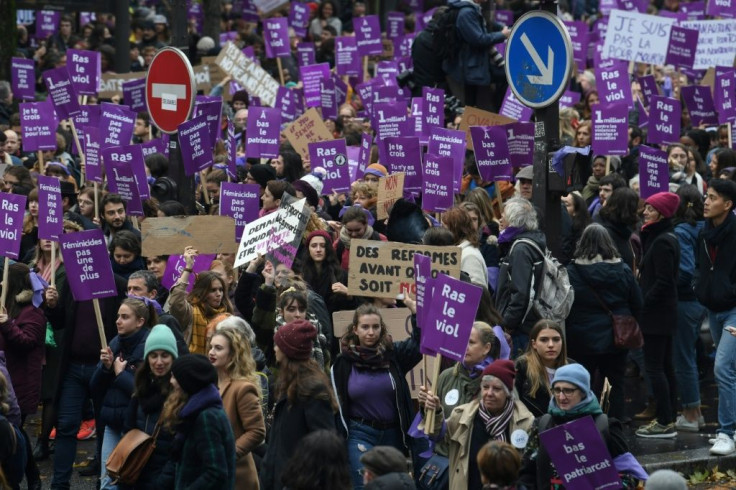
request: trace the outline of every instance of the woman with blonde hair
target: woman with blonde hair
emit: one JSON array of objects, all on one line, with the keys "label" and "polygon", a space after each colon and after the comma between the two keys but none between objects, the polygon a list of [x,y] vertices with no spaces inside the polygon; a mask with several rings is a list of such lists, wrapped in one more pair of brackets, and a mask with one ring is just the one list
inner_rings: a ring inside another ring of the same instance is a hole
[{"label": "woman with blonde hair", "polygon": [[216,370],[218,377],[218,386],[225,412],[228,416],[235,440],[236,454],[236,486],[240,488],[259,489],[257,470],[251,452],[264,441],[266,430],[260,400],[260,381],[256,372],[256,364],[251,352],[250,343],[237,327],[218,327],[210,340],[209,359]]},{"label": "woman with blonde hair", "polygon": [[560,123],[559,128],[559,137],[562,146],[572,146],[575,139],[575,125],[580,118],[578,111],[571,107],[561,108],[559,112]]}]

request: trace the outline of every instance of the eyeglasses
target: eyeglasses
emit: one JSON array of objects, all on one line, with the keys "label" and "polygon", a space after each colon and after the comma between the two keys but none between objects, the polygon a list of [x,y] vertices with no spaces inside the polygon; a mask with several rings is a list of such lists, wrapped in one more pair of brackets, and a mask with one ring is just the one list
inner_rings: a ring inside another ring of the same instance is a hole
[{"label": "eyeglasses", "polygon": [[560,396],[561,394],[565,396],[566,397],[573,395],[577,390],[578,392],[578,388],[553,388],[552,390],[555,396]]}]

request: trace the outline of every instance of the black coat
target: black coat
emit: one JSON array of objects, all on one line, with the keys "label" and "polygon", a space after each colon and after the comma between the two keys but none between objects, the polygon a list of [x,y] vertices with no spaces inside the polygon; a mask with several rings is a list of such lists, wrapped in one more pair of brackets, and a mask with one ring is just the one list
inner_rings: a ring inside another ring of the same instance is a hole
[{"label": "black coat", "polygon": [[663,219],[657,222],[642,228],[641,235],[644,253],[640,275],[640,285],[644,303],[639,320],[639,324],[643,334],[648,335],[673,335],[677,327],[677,288],[680,258],[680,248],[678,240],[674,234],[671,219]]},{"label": "black coat", "polygon": [[717,228],[713,230],[711,222],[706,223],[706,227],[699,237],[696,253],[696,263],[694,288],[698,301],[703,305],[713,311],[720,312],[726,311],[736,307],[736,216],[729,213],[725,221]]}]

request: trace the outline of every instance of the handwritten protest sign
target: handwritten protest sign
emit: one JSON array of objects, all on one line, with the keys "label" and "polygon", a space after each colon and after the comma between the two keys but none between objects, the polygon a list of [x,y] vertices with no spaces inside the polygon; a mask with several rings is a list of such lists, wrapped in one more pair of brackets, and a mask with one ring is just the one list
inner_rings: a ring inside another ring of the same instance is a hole
[{"label": "handwritten protest sign", "polygon": [[592,149],[594,154],[599,155],[625,155],[628,151],[628,104],[623,103],[605,104],[594,105],[594,115],[592,123]]},{"label": "handwritten protest sign", "polygon": [[38,175],[38,202],[39,206],[38,223],[38,237],[47,240],[58,241],[61,234],[63,234],[63,217],[62,200],[60,182],[59,178]]},{"label": "handwritten protest sign", "polygon": [[387,219],[391,208],[395,202],[403,197],[405,176],[404,172],[398,172],[379,178],[377,198],[377,218],[380,220]]},{"label": "handwritten protest sign", "polygon": [[612,10],[608,22],[608,28],[603,47],[602,55],[603,59],[609,58],[660,65],[665,63],[671,27],[675,24],[675,19],[643,14],[634,11]]},{"label": "handwritten protest sign", "polygon": [[270,251],[266,258],[276,266],[282,264],[288,268],[292,267],[311,213],[306,204],[306,199],[297,200],[288,194],[284,194],[278,214],[278,220],[268,247]]},{"label": "handwritten protest sign", "polygon": [[191,245],[201,253],[234,253],[237,249],[235,238],[235,223],[232,218],[225,216],[182,216],[180,217],[148,218],[141,223],[142,246],[142,255],[148,257],[162,255],[183,254],[185,247]]},{"label": "handwritten protest sign", "polygon": [[668,190],[669,174],[669,169],[666,152],[661,150],[644,145],[640,146],[639,165],[640,189],[640,198],[645,199],[656,193]]},{"label": "handwritten protest sign", "polygon": [[60,248],[67,274],[67,280],[75,301],[83,301],[113,296],[117,295],[117,291],[112,270],[112,266],[102,230],[96,229],[68,234],[61,234],[60,239]]},{"label": "handwritten protest sign", "polygon": [[333,136],[318,113],[317,109],[311,108],[289,125],[284,131],[289,142],[304,160],[309,158],[309,148],[307,144],[322,141],[332,140]]},{"label": "handwritten protest sign", "polygon": [[697,48],[694,62],[692,68],[696,70],[700,70],[718,66],[733,67],[736,51],[736,19],[724,19],[720,20],[690,20],[680,23],[680,27],[688,29],[694,29],[699,32]]},{"label": "handwritten protest sign", "polygon": [[647,139],[651,143],[667,144],[679,142],[681,118],[681,104],[679,100],[671,98],[655,95],[650,98],[649,127]]},{"label": "handwritten protest sign", "polygon": [[18,260],[19,256],[24,213],[26,206],[26,196],[18,194],[14,194],[0,193],[0,255],[14,260]]},{"label": "handwritten protest sign", "polygon": [[232,76],[235,81],[250,95],[257,97],[265,104],[271,107],[275,107],[276,95],[279,85],[279,83],[267,72],[252,60],[245,56],[235,44],[228,42],[222,49],[216,59],[215,62],[223,71]]},{"label": "handwritten protest sign", "polygon": [[472,150],[473,146],[471,134],[469,128],[473,126],[492,126],[503,125],[517,122],[517,120],[512,118],[486,111],[470,106],[466,107],[458,129],[466,133],[466,140],[467,148]]},{"label": "handwritten protest sign", "polygon": [[35,73],[34,60],[30,59],[18,58],[13,57],[11,61],[11,77],[12,89],[14,97],[20,100],[33,100],[35,97]]},{"label": "handwritten protest sign", "polygon": [[443,212],[452,207],[454,203],[453,180],[453,163],[452,158],[434,155],[428,153],[425,154],[422,169],[423,173],[422,178],[422,208],[431,212]]},{"label": "handwritten protest sign", "polygon": [[[298,232],[298,228],[293,221],[294,217],[301,215],[305,199],[293,204],[282,205],[277,212],[270,213],[248,224],[244,228],[242,236],[237,252],[234,265],[237,267],[246,264],[260,255],[265,255],[274,249],[292,241]],[[296,207],[292,210],[286,210],[287,206]],[[278,234],[278,239],[273,238]]]},{"label": "handwritten protest sign", "polygon": [[395,298],[397,294],[408,292],[415,293],[414,270],[413,256],[416,252],[429,256],[432,261],[432,274],[434,278],[439,273],[445,273],[453,277],[459,277],[461,250],[456,247],[437,247],[398,243],[363,240],[355,240],[351,242],[348,277],[348,294],[361,296]]}]

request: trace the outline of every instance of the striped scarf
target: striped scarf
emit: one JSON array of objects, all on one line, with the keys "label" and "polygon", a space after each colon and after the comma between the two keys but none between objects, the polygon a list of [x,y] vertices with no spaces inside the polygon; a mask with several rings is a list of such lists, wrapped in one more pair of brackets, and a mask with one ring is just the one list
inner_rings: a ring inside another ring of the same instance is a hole
[{"label": "striped scarf", "polygon": [[506,432],[513,415],[514,403],[512,397],[508,397],[503,410],[498,416],[494,416],[489,413],[484,406],[484,405],[481,399],[479,403],[479,413],[485,425],[485,428],[491,439],[495,440],[506,441],[507,439]]},{"label": "striped scarf", "polygon": [[204,315],[201,307],[193,305],[192,308],[192,332],[191,339],[188,346],[190,353],[207,354],[206,339],[206,328],[209,322],[218,314],[226,312],[226,307],[222,306],[218,308],[211,308],[214,314],[210,318],[206,318]]}]

